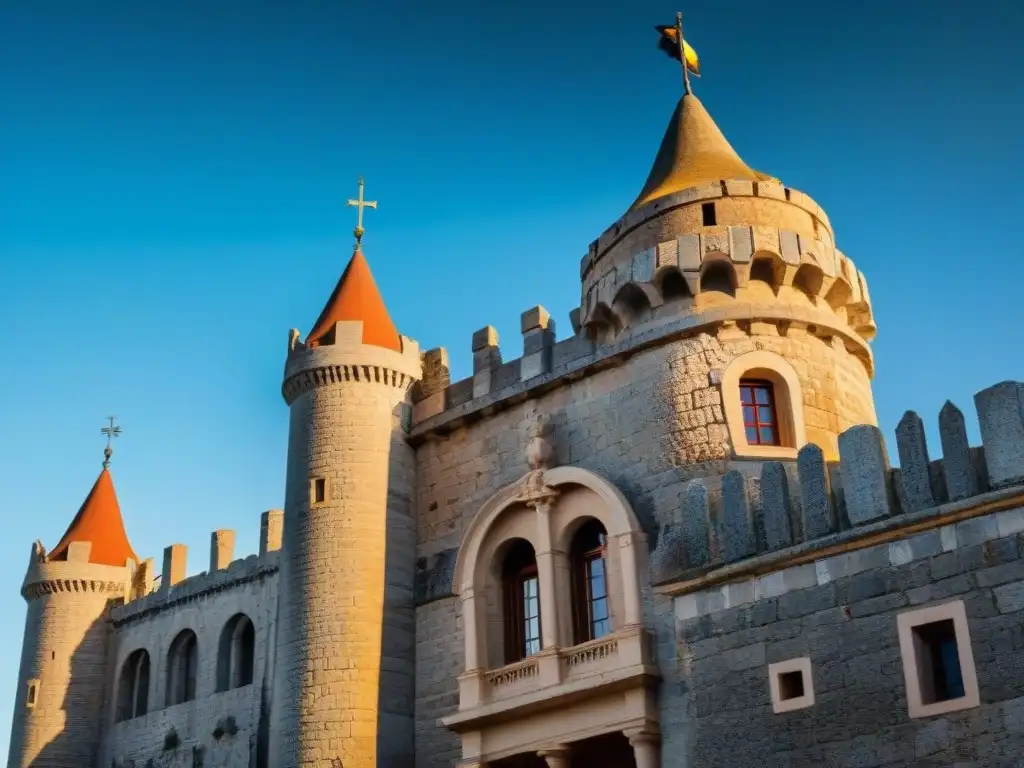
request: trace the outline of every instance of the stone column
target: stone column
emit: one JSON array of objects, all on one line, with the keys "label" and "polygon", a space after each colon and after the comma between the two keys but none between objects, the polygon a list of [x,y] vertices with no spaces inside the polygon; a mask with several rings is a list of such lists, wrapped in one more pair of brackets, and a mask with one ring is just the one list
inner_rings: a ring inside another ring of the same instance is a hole
[{"label": "stone column", "polygon": [[624,616],[624,626],[642,625],[642,610],[640,596],[640,587],[635,536],[634,532],[628,532],[618,536],[618,542],[623,582]]},{"label": "stone column", "polygon": [[624,733],[628,738],[630,744],[633,748],[637,768],[660,768],[660,739],[658,734],[645,731],[628,731]]},{"label": "stone column", "polygon": [[562,745],[552,747],[538,751],[538,756],[545,760],[548,768],[569,768],[569,752],[568,748]]},{"label": "stone column", "polygon": [[554,496],[529,502],[536,512],[538,539],[537,564],[539,587],[541,623],[541,638],[542,650],[559,646],[558,617],[555,584],[556,577],[555,554],[552,550],[550,523],[550,513]]},{"label": "stone column", "polygon": [[465,635],[465,671],[467,672],[479,669],[481,656],[479,644],[478,619],[474,591],[472,587],[463,589],[461,596],[463,624]]}]

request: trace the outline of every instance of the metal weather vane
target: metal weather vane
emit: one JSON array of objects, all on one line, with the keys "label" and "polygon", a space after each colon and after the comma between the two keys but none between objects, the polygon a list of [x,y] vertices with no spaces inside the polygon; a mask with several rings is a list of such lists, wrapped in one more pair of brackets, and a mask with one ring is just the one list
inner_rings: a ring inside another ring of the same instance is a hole
[{"label": "metal weather vane", "polygon": [[376,209],[378,204],[377,201],[368,201],[364,200],[364,191],[365,183],[363,177],[360,177],[358,183],[358,199],[349,199],[347,203],[348,207],[357,207],[357,223],[356,227],[353,231],[356,241],[357,250],[361,245],[361,240],[365,230],[363,226],[363,214],[365,208],[371,208]]},{"label": "metal weather vane", "polygon": [[120,436],[122,431],[121,427],[116,424],[117,416],[107,416],[109,424],[101,429],[101,433],[107,436],[107,444],[104,451],[104,461],[102,465],[105,469],[109,466],[111,457],[113,452],[112,443],[113,439]]}]

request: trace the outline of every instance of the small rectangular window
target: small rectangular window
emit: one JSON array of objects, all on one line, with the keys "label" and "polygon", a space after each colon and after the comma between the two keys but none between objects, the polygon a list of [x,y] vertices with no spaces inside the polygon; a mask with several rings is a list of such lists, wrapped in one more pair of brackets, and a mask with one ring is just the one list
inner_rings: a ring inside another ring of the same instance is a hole
[{"label": "small rectangular window", "polygon": [[926,717],[978,706],[980,698],[963,600],[899,614],[897,620],[910,718]]},{"label": "small rectangular window", "polygon": [[714,203],[704,203],[702,206],[702,212],[703,226],[714,226],[717,222],[716,212]]},{"label": "small rectangular window", "polygon": [[769,690],[774,713],[783,713],[812,706],[815,702],[811,672],[811,665],[809,657],[804,657],[771,664],[768,669],[769,679]]},{"label": "small rectangular window", "polygon": [[954,625],[951,618],[927,624],[916,626],[912,630],[917,653],[923,704],[930,704],[963,697],[965,692],[959,658],[959,650]]},{"label": "small rectangular window", "polygon": [[312,504],[323,504],[326,500],[326,478],[315,478],[311,481],[310,488],[310,500]]},{"label": "small rectangular window", "polygon": [[31,708],[35,706],[37,699],[39,682],[36,680],[30,680],[28,684],[26,696],[26,707]]}]

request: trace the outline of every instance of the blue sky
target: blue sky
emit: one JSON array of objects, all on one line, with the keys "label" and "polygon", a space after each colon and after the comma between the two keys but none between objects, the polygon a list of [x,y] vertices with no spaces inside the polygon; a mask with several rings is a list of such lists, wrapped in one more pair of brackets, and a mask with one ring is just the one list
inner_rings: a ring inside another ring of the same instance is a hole
[{"label": "blue sky", "polygon": [[[579,294],[578,264],[589,242],[625,210],[641,187],[679,92],[679,68],[656,49],[655,24],[672,22],[675,6],[652,2],[469,3],[162,2],[12,0],[0,6],[0,313],[7,372],[0,380],[6,438],[0,448],[8,534],[0,542],[0,612],[12,618],[0,647],[0,748],[5,750],[25,606],[17,593],[33,539],[54,546],[100,469],[103,417],[116,412],[125,428],[112,465],[130,535],[143,557],[179,541],[190,545],[190,573],[205,569],[211,529],[237,528],[239,555],[256,550],[260,511],[282,503],[287,415],[279,388],[289,327],[308,331],[350,255],[353,212],[344,208],[361,173],[380,208],[367,212],[365,250],[398,327],[425,347],[447,346],[456,377],[468,375],[471,332],[489,323],[499,329],[506,358],[521,355],[518,314],[539,302],[553,313],[564,337]],[[907,407],[924,416],[936,455],[935,417],[947,397],[964,407],[976,438],[972,393],[1000,380],[1024,378],[1020,240],[1024,61],[1018,41],[1024,10],[1001,0],[862,2],[837,8],[805,0],[777,3],[736,0],[686,7],[687,36],[703,57],[697,93],[747,162],[810,194],[830,213],[839,244],[868,277],[879,328],[875,393],[881,425],[888,436]]]}]

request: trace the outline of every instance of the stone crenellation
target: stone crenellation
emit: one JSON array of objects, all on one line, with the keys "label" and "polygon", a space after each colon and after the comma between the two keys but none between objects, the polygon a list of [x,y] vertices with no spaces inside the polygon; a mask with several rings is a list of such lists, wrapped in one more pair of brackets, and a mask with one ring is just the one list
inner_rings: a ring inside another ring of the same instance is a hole
[{"label": "stone crenellation", "polygon": [[[474,333],[474,375],[465,379],[451,382],[448,352],[445,348],[435,348],[422,353],[423,369],[430,371],[430,379],[413,392],[413,428],[409,438],[415,442],[434,431],[448,432],[498,409],[513,406],[524,398],[533,398],[604,369],[621,366],[640,351],[678,339],[692,338],[709,329],[726,329],[735,338],[751,338],[764,333],[776,337],[809,335],[845,350],[860,361],[869,375],[873,374],[874,366],[871,350],[861,338],[821,310],[795,309],[787,305],[759,305],[715,306],[696,315],[684,315],[625,335],[614,343],[597,343],[581,333],[556,342],[553,322],[530,338],[524,333],[524,357],[502,361],[496,330],[489,326]],[[548,315],[542,306],[525,311],[522,318],[535,314]],[[752,312],[761,319],[756,324],[749,321]]]},{"label": "stone crenellation", "polygon": [[115,625],[133,621],[198,600],[277,573],[283,521],[283,510],[267,510],[261,516],[260,553],[234,560],[233,551],[235,531],[221,528],[211,534],[211,560],[209,570],[187,577],[187,546],[175,543],[165,548],[162,574],[158,583],[113,609],[110,616]]},{"label": "stone crenellation", "polygon": [[948,401],[939,414],[939,432],[948,455],[934,461],[930,456],[921,417],[909,410],[896,428],[896,444],[901,466],[891,469],[884,437],[878,428],[867,424],[851,427],[839,435],[839,462],[827,463],[819,446],[810,443],[799,450],[795,462],[767,461],[751,472],[733,468],[718,482],[702,479],[690,480],[676,518],[664,526],[651,558],[652,582],[661,584],[693,577],[708,569],[731,564],[879,524],[903,524],[919,514],[930,515],[953,503],[969,507],[977,496],[1024,482],[1024,383],[1007,381],[977,393],[975,402],[983,443],[981,447],[969,447],[964,414]]}]

